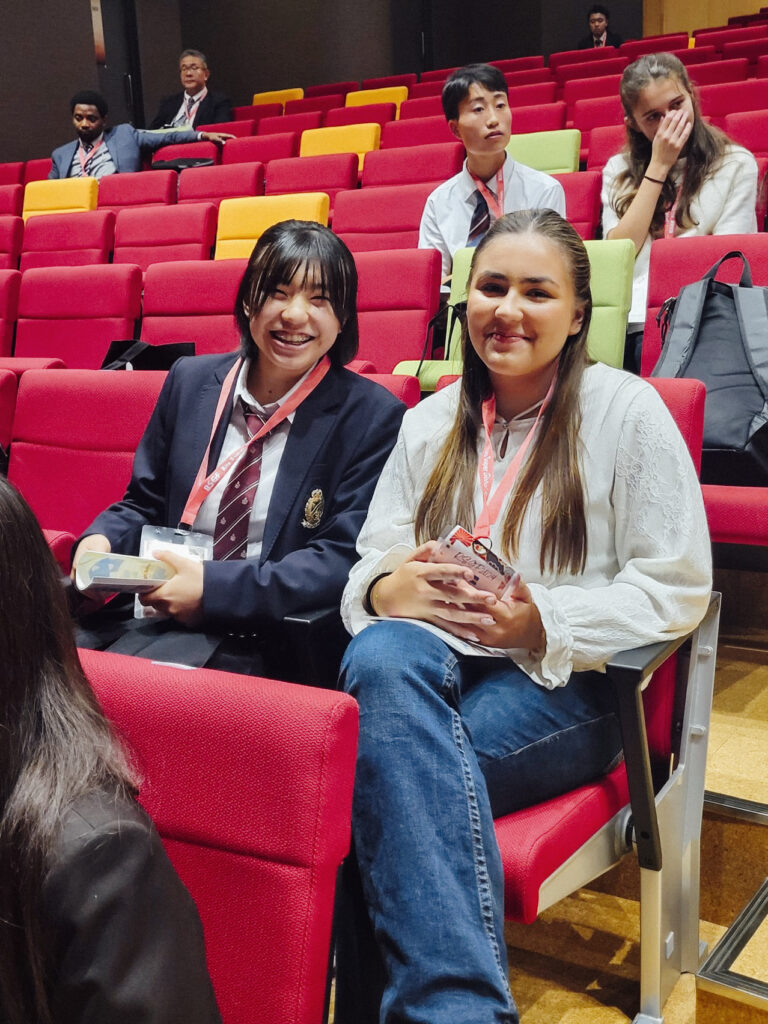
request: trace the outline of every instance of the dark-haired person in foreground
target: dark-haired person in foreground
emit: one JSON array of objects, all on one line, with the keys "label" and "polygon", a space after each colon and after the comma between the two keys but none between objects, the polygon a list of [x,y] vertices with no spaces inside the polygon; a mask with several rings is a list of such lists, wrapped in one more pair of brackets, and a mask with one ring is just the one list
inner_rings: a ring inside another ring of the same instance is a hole
[{"label": "dark-haired person in foreground", "polygon": [[232,110],[230,100],[225,95],[209,90],[207,84],[210,74],[206,56],[200,50],[186,49],[181,54],[179,60],[179,70],[183,91],[167,97],[162,100],[157,113],[149,125],[149,130],[167,127],[192,128],[198,125],[213,124],[232,120]]},{"label": "dark-haired person in foreground", "polygon": [[70,101],[73,123],[77,136],[75,140],[55,149],[52,154],[52,168],[48,177],[54,179],[87,176],[99,179],[110,174],[141,171],[142,149],[153,151],[171,144],[186,143],[204,140],[222,143],[233,136],[226,133],[202,132],[186,128],[175,131],[156,132],[139,130],[128,124],[120,124],[112,128],[107,127],[108,106],[103,96],[96,91],[84,90],[75,94]]},{"label": "dark-haired person in foreground", "polygon": [[133,770],[104,717],[79,664],[58,570],[31,510],[6,479],[0,478],[0,895],[0,1019],[5,1024],[138,1024],[221,1024],[206,966],[202,929],[193,901],[172,867],[152,823],[135,800],[136,783]]},{"label": "dark-haired person in foreground", "polygon": [[[379,475],[397,435],[404,408],[385,388],[343,368],[358,350],[357,275],[351,252],[330,230],[313,222],[285,221],[266,230],[255,247],[238,292],[235,314],[242,336],[241,352],[181,359],[172,367],[137,453],[126,496],[92,522],[76,551],[75,565],[84,549],[137,554],[143,526],[176,527],[182,520],[213,539],[213,559],[200,563],[170,552],[161,555],[178,573],[140,600],[169,618],[161,621],[133,619],[129,608],[113,623],[104,610],[79,636],[80,645],[167,660],[261,674],[277,622],[294,613],[338,605],[351,566],[356,559],[355,543]],[[205,498],[202,482],[219,468],[223,476]]]},{"label": "dark-haired person in foreground", "polygon": [[448,78],[442,90],[442,105],[450,130],[464,145],[467,155],[464,166],[459,173],[442,184],[428,197],[420,224],[419,248],[437,248],[441,252],[443,278],[450,276],[454,252],[460,248],[477,245],[494,221],[502,214],[530,208],[549,208],[565,217],[565,196],[561,184],[550,176],[516,161],[505,151],[511,135],[512,114],[508,101],[508,86],[502,73],[490,64],[473,64],[459,69]]}]

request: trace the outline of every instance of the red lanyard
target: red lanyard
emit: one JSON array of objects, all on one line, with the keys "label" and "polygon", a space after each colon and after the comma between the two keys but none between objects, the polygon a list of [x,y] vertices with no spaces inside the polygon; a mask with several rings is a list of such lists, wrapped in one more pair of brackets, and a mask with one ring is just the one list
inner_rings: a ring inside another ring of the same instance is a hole
[{"label": "red lanyard", "polygon": [[88,164],[94,156],[96,152],[103,143],[103,137],[95,144],[87,155],[85,155],[82,142],[78,150],[78,155],[82,173],[83,176],[86,176],[86,168]]},{"label": "red lanyard", "polygon": [[665,212],[664,238],[675,237],[677,225],[675,220],[677,208],[682,188],[678,188],[673,205],[670,209]]},{"label": "red lanyard", "polygon": [[486,184],[478,178],[472,175],[474,181],[478,189],[486,200],[487,204],[495,219],[499,219],[504,214],[504,193],[503,166],[496,172],[496,196],[489,190]]},{"label": "red lanyard", "polygon": [[289,416],[318,385],[329,371],[331,364],[326,355],[317,364],[301,385],[275,412],[256,434],[230,454],[210,475],[206,476],[212,443],[231,395],[235,382],[244,361],[238,360],[229,371],[222,386],[214,417],[208,444],[179,524],[191,528],[203,502],[232,466],[252,444],[270,432]]},{"label": "red lanyard", "polygon": [[529,447],[532,441],[542,415],[551,399],[554,389],[555,379],[554,377],[537,415],[536,419],[507,468],[497,488],[491,496],[494,474],[494,457],[492,439],[492,432],[495,420],[496,401],[494,395],[484,401],[482,407],[482,417],[486,436],[482,453],[479,460],[478,473],[483,501],[483,505],[475,523],[473,532],[476,539],[489,540],[491,526],[496,522],[502,505],[513,486]]}]

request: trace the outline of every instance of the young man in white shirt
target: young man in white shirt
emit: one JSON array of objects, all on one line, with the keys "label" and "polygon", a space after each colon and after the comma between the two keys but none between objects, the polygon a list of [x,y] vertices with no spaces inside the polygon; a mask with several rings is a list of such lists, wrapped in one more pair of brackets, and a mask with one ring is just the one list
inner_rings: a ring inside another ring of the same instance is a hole
[{"label": "young man in white shirt", "polygon": [[485,64],[473,64],[459,69],[448,78],[442,92],[442,105],[450,130],[465,146],[467,157],[462,170],[431,193],[427,200],[420,224],[419,248],[437,248],[442,254],[443,284],[450,278],[453,254],[457,249],[477,244],[497,217],[515,210],[540,207],[549,208],[565,216],[565,196],[561,184],[550,176],[514,161],[505,150],[510,138],[512,114],[508,101],[508,87],[503,74],[495,67]]}]

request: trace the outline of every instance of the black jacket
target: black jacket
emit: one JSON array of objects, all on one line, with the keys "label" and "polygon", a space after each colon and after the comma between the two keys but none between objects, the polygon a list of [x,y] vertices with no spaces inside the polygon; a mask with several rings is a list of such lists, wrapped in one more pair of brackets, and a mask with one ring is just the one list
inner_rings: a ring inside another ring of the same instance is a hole
[{"label": "black jacket", "polygon": [[[230,121],[232,120],[232,108],[229,98],[219,93],[209,91],[197,108],[193,121],[193,127]],[[184,93],[180,92],[162,100],[156,115],[147,128],[154,130],[169,125],[175,117],[181,105]]]}]

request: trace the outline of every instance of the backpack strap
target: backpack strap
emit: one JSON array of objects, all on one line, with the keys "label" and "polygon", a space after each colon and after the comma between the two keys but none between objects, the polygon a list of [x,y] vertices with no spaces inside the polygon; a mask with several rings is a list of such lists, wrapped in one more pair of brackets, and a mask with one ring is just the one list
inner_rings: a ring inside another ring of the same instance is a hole
[{"label": "backpack strap", "polygon": [[659,358],[651,374],[652,377],[664,377],[671,378],[683,376],[695,344],[704,305],[711,283],[709,277],[705,277],[682,288],[677,298]]}]

